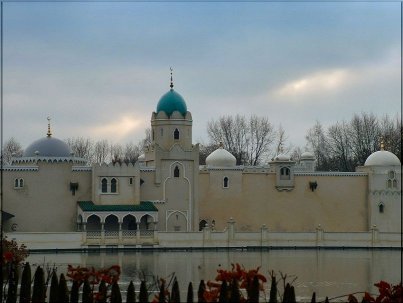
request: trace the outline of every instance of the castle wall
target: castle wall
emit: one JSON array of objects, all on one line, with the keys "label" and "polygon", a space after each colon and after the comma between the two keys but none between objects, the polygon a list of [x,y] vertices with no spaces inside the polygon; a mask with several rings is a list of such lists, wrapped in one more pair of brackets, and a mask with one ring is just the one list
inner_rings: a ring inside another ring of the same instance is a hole
[{"label": "castle wall", "polygon": [[[3,210],[16,216],[5,222],[5,230],[9,230],[13,227],[17,231],[34,231],[49,232],[72,231],[76,230],[76,222],[77,200],[81,199],[86,200],[90,200],[91,184],[91,172],[87,171],[78,173],[72,171],[72,163],[53,163],[38,162],[38,171],[6,171],[4,181]],[[14,189],[14,182],[15,178],[23,178],[24,184],[23,188]],[[74,196],[70,188],[70,182],[79,182],[79,187]]]},{"label": "castle wall", "polygon": [[[199,177],[200,202],[200,219],[204,219],[210,222],[215,221],[215,229],[220,230],[225,227],[229,218],[233,216],[239,230],[257,230],[264,224],[272,231],[284,232],[291,231],[314,231],[320,225],[324,230],[337,232],[350,231],[368,231],[367,184],[367,176],[322,176],[318,175],[306,176],[295,176],[295,186],[292,191],[277,191],[275,187],[276,175],[271,173],[243,173],[239,171],[222,170],[218,171],[202,172]],[[222,179],[224,175],[228,175],[230,179],[230,188],[222,188]],[[309,186],[309,181],[316,181],[319,186],[313,193]]]}]

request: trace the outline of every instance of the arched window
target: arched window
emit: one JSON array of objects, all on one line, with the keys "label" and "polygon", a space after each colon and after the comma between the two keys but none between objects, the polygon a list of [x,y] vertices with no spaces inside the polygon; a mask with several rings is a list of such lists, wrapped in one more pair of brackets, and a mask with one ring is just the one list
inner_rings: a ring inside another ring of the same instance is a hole
[{"label": "arched window", "polygon": [[178,166],[176,166],[174,170],[174,177],[175,177],[179,178],[180,174],[180,172]]},{"label": "arched window", "polygon": [[392,180],[389,179],[387,182],[387,186],[388,188],[392,188]]},{"label": "arched window", "polygon": [[114,178],[112,178],[111,181],[111,193],[116,193],[117,191],[117,180]]},{"label": "arched window", "polygon": [[15,179],[14,187],[17,188],[19,187],[19,180],[17,179]]},{"label": "arched window", "polygon": [[379,205],[379,211],[380,213],[384,213],[384,205],[385,204],[381,203]]},{"label": "arched window", "polygon": [[21,177],[19,180],[19,187],[21,187],[21,189],[24,185],[24,181]]},{"label": "arched window", "polygon": [[179,130],[176,128],[174,132],[174,138],[175,140],[179,140]]},{"label": "arched window", "polygon": [[202,231],[207,224],[206,220],[201,220],[199,223],[199,231]]},{"label": "arched window", "polygon": [[393,188],[397,188],[397,181],[395,178],[393,181]]},{"label": "arched window", "polygon": [[101,191],[102,193],[106,193],[107,191],[108,184],[107,186],[107,184],[108,182],[106,178],[103,178],[101,182]]},{"label": "arched window", "polygon": [[280,179],[285,180],[289,180],[290,178],[290,169],[286,167],[282,167],[280,170]]},{"label": "arched window", "polygon": [[229,186],[229,181],[228,177],[224,177],[223,182],[223,186],[224,188],[228,188]]},{"label": "arched window", "polygon": [[395,172],[393,171],[389,171],[388,175],[389,177],[389,179],[394,179],[395,177]]}]

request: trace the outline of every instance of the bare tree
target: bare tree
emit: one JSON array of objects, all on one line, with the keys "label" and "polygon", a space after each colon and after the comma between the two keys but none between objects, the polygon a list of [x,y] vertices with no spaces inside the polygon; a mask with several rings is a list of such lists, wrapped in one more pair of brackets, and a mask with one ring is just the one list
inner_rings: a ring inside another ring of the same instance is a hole
[{"label": "bare tree", "polygon": [[13,137],[12,137],[5,142],[4,141],[2,153],[3,157],[3,164],[11,164],[12,158],[15,157],[21,157],[23,154],[23,150],[21,144]]},{"label": "bare tree", "polygon": [[131,142],[126,144],[123,153],[124,153],[124,157],[123,161],[126,163],[130,163],[134,164],[136,162],[142,151],[141,146],[142,145],[140,141],[140,143],[136,145]]},{"label": "bare tree", "polygon": [[76,157],[84,158],[85,159],[89,162],[91,162],[93,157],[94,151],[94,145],[91,139],[90,138],[76,137],[74,138],[69,138],[65,141],[69,146],[73,152]]},{"label": "bare tree", "polygon": [[270,151],[270,147],[274,140],[274,129],[272,125],[269,121],[267,117],[259,117],[254,115],[250,117],[249,124],[249,133],[247,142],[247,146],[248,156],[247,155],[248,164],[254,166],[258,164],[262,159]]},{"label": "bare tree", "polygon": [[361,115],[355,114],[352,119],[350,123],[350,131],[349,135],[352,142],[352,152],[358,164],[363,165],[370,154],[378,150],[379,150],[381,133],[380,131],[379,122],[377,118],[374,114],[370,113],[361,113]]},{"label": "bare tree", "polygon": [[110,150],[110,161],[113,163],[117,163],[115,162],[122,163],[124,159],[124,153],[123,148],[121,144],[115,143],[117,144],[111,144],[110,147],[109,152]]},{"label": "bare tree", "polygon": [[386,114],[380,121],[380,129],[381,135],[385,145],[385,149],[395,154],[401,161],[401,141],[403,133],[402,130],[402,124],[401,119],[396,115],[393,119]]},{"label": "bare tree", "polygon": [[297,146],[298,147],[293,147],[291,151],[290,158],[294,161],[299,162],[302,154],[303,152],[301,148]]},{"label": "bare tree", "polygon": [[110,149],[110,145],[108,141],[106,140],[99,140],[101,141],[97,141],[94,145],[94,149],[93,162],[96,163],[102,164],[107,162]]},{"label": "bare tree", "polygon": [[308,130],[306,137],[308,149],[312,150],[315,156],[317,163],[317,170],[327,170],[328,160],[327,156],[328,154],[328,149],[326,137],[323,128],[322,124],[317,120],[314,126]]},{"label": "bare tree", "polygon": [[259,117],[255,115],[252,116],[248,119],[240,115],[234,116],[223,116],[216,120],[209,121],[207,127],[208,135],[211,143],[205,146],[207,151],[213,146],[218,146],[221,141],[225,148],[234,155],[237,161],[237,165],[245,164],[248,165],[255,165],[259,164],[265,160],[269,152],[274,139],[275,134],[273,126],[266,117]]},{"label": "bare tree", "polygon": [[352,148],[350,139],[349,135],[350,131],[349,125],[343,121],[344,122],[338,123],[329,127],[327,133],[327,144],[329,151],[328,157],[332,160],[328,161],[330,166],[329,168],[332,170],[353,171],[356,164],[352,156]]}]

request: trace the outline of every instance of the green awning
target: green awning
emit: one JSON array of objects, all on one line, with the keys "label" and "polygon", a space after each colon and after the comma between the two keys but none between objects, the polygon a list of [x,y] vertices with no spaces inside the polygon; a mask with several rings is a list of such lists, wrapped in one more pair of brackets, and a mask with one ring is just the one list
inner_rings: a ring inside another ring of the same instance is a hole
[{"label": "green awning", "polygon": [[138,212],[151,211],[158,211],[158,210],[152,202],[148,201],[141,201],[140,204],[135,205],[133,204],[129,205],[125,204],[125,205],[120,204],[108,205],[96,205],[91,201],[79,201],[77,202],[80,208],[84,211],[106,211],[110,212],[119,211]]},{"label": "green awning", "polygon": [[14,215],[4,211],[2,211],[2,221],[6,221],[12,218],[13,216],[14,218]]}]

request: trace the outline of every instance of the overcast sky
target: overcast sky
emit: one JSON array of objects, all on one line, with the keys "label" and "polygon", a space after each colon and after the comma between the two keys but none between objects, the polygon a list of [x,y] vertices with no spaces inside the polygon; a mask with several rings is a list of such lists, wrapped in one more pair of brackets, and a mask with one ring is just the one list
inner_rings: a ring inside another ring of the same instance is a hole
[{"label": "overcast sky", "polygon": [[79,136],[110,140],[116,143],[136,142],[144,136],[144,129],[150,125],[151,112],[155,110],[159,99],[169,88],[169,67],[173,66],[175,90],[183,96],[193,116],[193,142],[207,142],[206,126],[208,121],[222,115],[251,114],[266,116],[277,126],[281,123],[287,134],[290,143],[303,147],[307,130],[318,120],[326,125],[351,118],[354,113],[366,112],[395,115],[401,112],[400,83],[400,43],[401,11],[399,2],[334,2],[330,3],[310,2],[295,3],[261,2],[246,3],[132,2],[5,2],[3,6],[4,40],[4,139],[14,137],[25,147],[33,141],[46,135],[48,115],[52,118],[52,129],[54,136],[60,139]]}]

